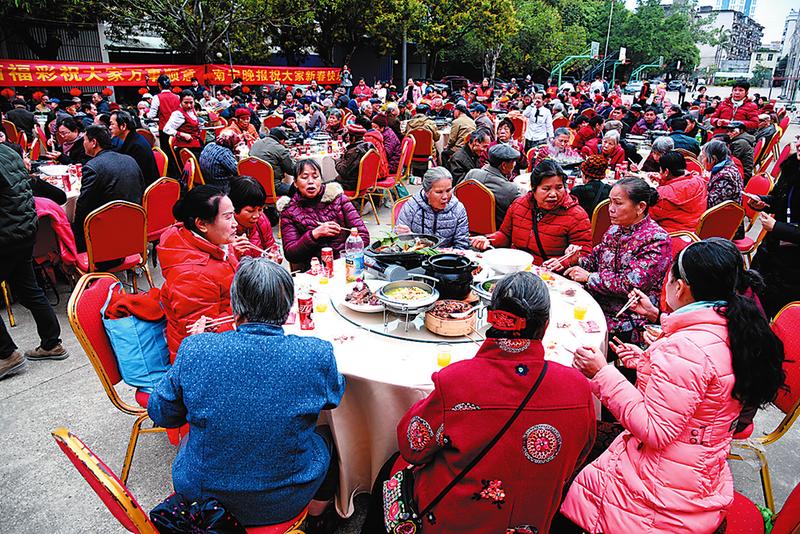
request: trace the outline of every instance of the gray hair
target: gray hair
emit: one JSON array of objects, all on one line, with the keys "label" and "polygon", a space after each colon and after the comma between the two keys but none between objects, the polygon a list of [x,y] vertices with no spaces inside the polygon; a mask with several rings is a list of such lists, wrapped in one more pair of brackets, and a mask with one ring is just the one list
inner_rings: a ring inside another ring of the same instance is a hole
[{"label": "gray hair", "polygon": [[561,135],[565,135],[570,136],[571,134],[570,130],[568,128],[564,127],[560,127],[556,129],[555,128],[554,134],[555,138]]},{"label": "gray hair", "polygon": [[470,133],[468,142],[482,141],[488,138],[490,139],[490,134],[488,130],[484,128],[479,128]]},{"label": "gray hair", "polygon": [[725,160],[730,156],[730,151],[727,145],[722,140],[714,139],[705,144],[701,149],[703,154],[705,155],[708,160],[713,160],[715,164]]},{"label": "gray hair", "polygon": [[[520,338],[535,339],[542,339],[550,314],[550,300],[549,291],[542,279],[532,273],[523,271],[511,274],[504,277],[498,282],[492,294],[489,310],[501,310],[510,312],[525,319],[527,324],[524,329],[518,333]],[[517,337],[516,332],[511,335],[492,329],[488,337]]]},{"label": "gray hair", "polygon": [[396,102],[389,102],[386,107],[387,111],[393,111],[399,108]]},{"label": "gray hair", "polygon": [[343,114],[341,110],[334,108],[333,108],[328,111],[328,115],[327,116],[329,117],[333,115],[337,117],[337,118],[341,118]]},{"label": "gray hair", "polygon": [[240,263],[231,285],[230,292],[231,307],[234,314],[248,322],[257,322],[280,326],[285,323],[294,301],[294,285],[291,275],[282,267],[276,263],[265,258],[257,258],[245,257]]},{"label": "gray hair", "polygon": [[619,144],[620,138],[620,132],[615,129],[611,129],[611,130],[606,131],[603,136],[603,139],[613,140],[618,144]]},{"label": "gray hair", "polygon": [[614,120],[610,120],[605,122],[603,128],[606,133],[612,130],[616,131],[620,133],[622,132],[624,127],[621,121]]},{"label": "gray hair", "polygon": [[564,105],[559,101],[555,101],[552,105],[552,111],[556,113],[565,111],[564,110]]},{"label": "gray hair", "polygon": [[668,152],[674,150],[674,140],[670,137],[665,135],[657,138],[653,141],[652,146],[652,151],[657,153],[660,155],[666,154]]},{"label": "gray hair", "polygon": [[435,183],[441,180],[450,180],[452,183],[452,176],[449,170],[444,167],[433,167],[428,169],[423,176],[422,182],[422,186],[425,192],[430,191]]},{"label": "gray hair", "polygon": [[370,109],[372,108],[372,104],[368,101],[363,101],[365,102],[362,102],[359,109],[363,112],[368,109]]}]

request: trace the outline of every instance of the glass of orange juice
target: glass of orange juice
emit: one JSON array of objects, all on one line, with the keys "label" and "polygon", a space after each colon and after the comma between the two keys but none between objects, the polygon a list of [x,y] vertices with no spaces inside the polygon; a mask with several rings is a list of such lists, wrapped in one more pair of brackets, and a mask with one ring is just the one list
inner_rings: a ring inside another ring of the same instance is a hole
[{"label": "glass of orange juice", "polygon": [[539,273],[539,277],[544,281],[548,281],[553,279],[553,278],[552,274],[548,271],[543,270]]},{"label": "glass of orange juice", "polygon": [[452,353],[452,346],[448,343],[438,343],[437,346],[437,365],[440,367],[445,367],[451,363]]},{"label": "glass of orange juice", "polygon": [[587,307],[584,305],[576,305],[573,309],[574,317],[575,319],[580,321],[584,320],[587,312]]},{"label": "glass of orange juice", "polygon": [[323,291],[318,291],[314,297],[314,307],[315,311],[319,313],[323,313],[327,311],[329,302],[329,298],[327,292]]}]

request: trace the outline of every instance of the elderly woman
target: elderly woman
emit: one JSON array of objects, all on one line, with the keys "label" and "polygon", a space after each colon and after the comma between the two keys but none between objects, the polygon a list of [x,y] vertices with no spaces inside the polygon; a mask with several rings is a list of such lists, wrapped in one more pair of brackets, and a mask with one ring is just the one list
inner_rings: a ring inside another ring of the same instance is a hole
[{"label": "elderly woman", "polygon": [[611,185],[604,183],[608,166],[608,162],[602,154],[591,154],[581,165],[581,173],[583,180],[583,184],[573,187],[571,194],[576,198],[581,206],[591,218],[597,205],[608,198],[611,189]]},{"label": "elderly woman", "polygon": [[229,289],[238,261],[228,248],[236,237],[237,225],[233,203],[221,190],[209,185],[201,185],[187,192],[173,207],[173,214],[178,223],[164,232],[157,247],[160,262],[165,281],[161,289],[160,296],[167,320],[167,338],[171,361],[174,361],[179,345],[188,334],[191,326],[203,317],[219,318],[230,314]]},{"label": "elderly woman", "polygon": [[618,313],[625,305],[631,290],[637,288],[644,292],[654,304],[658,303],[660,293],[671,258],[671,243],[668,233],[650,218],[647,210],[658,201],[658,193],[640,178],[624,178],[615,184],[610,193],[609,213],[612,225],[589,256],[581,259],[579,265],[570,268],[564,273],[567,277],[584,284],[603,309],[610,332],[628,341],[638,341],[640,328],[646,322],[645,318],[628,310]]},{"label": "elderly woman", "polygon": [[495,247],[511,247],[525,250],[533,254],[535,263],[555,271],[560,271],[577,261],[579,254],[574,254],[567,258],[561,259],[572,245],[587,254],[591,248],[591,229],[588,215],[568,192],[565,183],[566,175],[559,165],[551,160],[545,160],[534,169],[531,178],[531,192],[515,200],[507,212],[499,231],[487,236],[472,237],[472,245],[479,250],[485,250],[489,244]]},{"label": "elderly woman", "polygon": [[541,146],[535,153],[535,159],[531,158],[534,161],[529,161],[529,167],[532,168],[546,159],[557,159],[564,156],[569,148],[569,142],[571,133],[568,128],[561,127],[556,129],[551,143],[547,143]]},{"label": "elderly woman", "polygon": [[323,184],[321,178],[321,169],[318,163],[312,159],[299,160],[296,166],[294,184],[297,190],[287,205],[283,209],[279,218],[285,256],[291,262],[293,270],[309,268],[311,258],[320,256],[322,248],[331,247],[335,257],[339,257],[343,252],[349,229],[357,228],[366,248],[370,242],[369,233],[358,212],[344,194],[340,185],[334,182]]},{"label": "elderly woman", "polygon": [[207,184],[216,186],[224,191],[228,191],[231,179],[238,176],[237,164],[238,160],[236,154],[237,148],[242,142],[242,137],[235,131],[231,129],[224,129],[214,140],[203,147],[199,159],[200,169]]},{"label": "elderly woman", "polygon": [[700,162],[711,175],[707,185],[708,192],[707,203],[707,209],[729,200],[741,204],[743,188],[743,178],[736,165],[732,160],[728,146],[722,140],[712,140],[702,146],[700,157]]},{"label": "elderly woman", "polygon": [[595,348],[578,348],[573,365],[591,379],[592,390],[625,428],[604,453],[577,476],[562,505],[561,512],[583,530],[593,534],[601,532],[691,532],[700,534],[715,532],[723,521],[734,497],[733,481],[726,460],[736,424],[743,407],[758,407],[774,400],[777,392],[784,382],[782,345],[752,299],[736,294],[742,259],[736,247],[727,240],[713,239],[688,245],[673,262],[666,285],[666,301],[675,312],[661,320],[664,335],[644,351],[632,344],[611,345],[626,366],[638,370],[638,385],[631,385],[615,367],[606,364],[606,356]]},{"label": "elderly woman", "polygon": [[270,525],[294,519],[310,502],[309,514],[319,516],[333,497],[337,486],[337,468],[332,459],[332,442],[316,429],[320,411],[338,406],[344,392],[345,382],[337,367],[331,343],[314,337],[286,335],[282,329],[294,302],[293,280],[286,270],[269,260],[248,258],[242,263],[231,284],[229,296],[237,330],[219,334],[203,333],[188,337],[180,347],[179,357],[148,399],[148,413],[157,425],[172,428],[189,423],[191,429],[175,460],[172,473],[174,489],[190,502],[215,498],[244,526]]},{"label": "elderly woman", "polygon": [[338,139],[345,133],[342,125],[342,116],[343,118],[342,111],[334,108],[329,110],[327,114],[327,122],[324,130],[334,139]]},{"label": "elderly woman", "polygon": [[[545,362],[542,338],[549,322],[550,299],[546,285],[532,273],[521,272],[506,276],[496,284],[489,309],[490,329],[483,344],[473,358],[453,363],[433,375],[434,391],[410,408],[396,428],[401,457],[395,462],[394,456],[379,475],[373,494],[373,504],[363,532],[387,532],[387,527],[400,522],[395,508],[397,471],[409,464],[413,465],[414,495],[425,533],[484,532],[549,532],[551,521],[559,505],[564,485],[577,465],[582,462],[594,441],[595,427],[593,400],[587,381],[576,371],[554,362]],[[423,512],[455,475],[463,472],[464,476],[432,509],[433,517]],[[496,436],[497,441],[473,469],[464,472],[467,463],[480,455]]]},{"label": "elderly woman", "polygon": [[255,178],[248,176],[241,176],[231,181],[229,196],[233,204],[237,226],[237,236],[232,245],[238,256],[260,257],[265,256],[279,264],[283,261],[280,246],[276,244],[273,234],[273,228],[264,210],[266,198],[266,192],[262,186]]},{"label": "elderly woman", "polygon": [[465,207],[453,194],[452,176],[448,170],[443,167],[434,167],[427,170],[423,177],[422,189],[408,200],[402,207],[398,216],[395,229],[399,233],[433,234],[441,238],[440,246],[461,249],[467,249],[470,245],[467,213]]},{"label": "elderly woman", "polygon": [[599,143],[593,143],[591,139],[581,150],[582,156],[587,157],[593,154],[598,154],[603,156],[608,163],[609,167],[613,169],[617,165],[622,164],[626,161],[625,152],[620,143],[620,134],[616,129],[612,129],[605,132],[602,139]]},{"label": "elderly woman", "polygon": [[[524,155],[524,146],[514,138],[515,127],[512,121],[506,117],[499,121],[497,128],[496,139],[489,144],[489,149],[498,144],[503,144],[509,146],[520,153],[519,162],[523,169],[526,162]],[[482,153],[480,159],[481,166],[488,163],[488,150]],[[514,175],[518,174],[515,167]]]},{"label": "elderly woman", "polygon": [[[652,144],[650,156],[641,165],[641,171],[651,173],[658,173],[660,170],[658,164],[660,157],[668,152],[673,151],[675,148],[674,140],[668,136],[662,136],[655,139]],[[636,172],[640,170],[637,165],[631,165],[630,167],[631,171]]]}]

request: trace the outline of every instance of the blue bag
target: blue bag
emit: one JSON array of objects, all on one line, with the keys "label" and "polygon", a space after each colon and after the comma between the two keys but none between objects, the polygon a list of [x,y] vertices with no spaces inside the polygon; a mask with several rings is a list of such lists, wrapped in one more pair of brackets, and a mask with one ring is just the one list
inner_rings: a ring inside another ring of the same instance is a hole
[{"label": "blue bag", "polygon": [[110,287],[107,299],[101,310],[101,315],[105,330],[116,356],[119,370],[124,382],[149,394],[169,368],[169,353],[165,334],[166,326],[166,318],[159,321],[148,321],[132,316],[116,319],[106,319],[105,313],[114,292],[122,283],[116,283]]}]

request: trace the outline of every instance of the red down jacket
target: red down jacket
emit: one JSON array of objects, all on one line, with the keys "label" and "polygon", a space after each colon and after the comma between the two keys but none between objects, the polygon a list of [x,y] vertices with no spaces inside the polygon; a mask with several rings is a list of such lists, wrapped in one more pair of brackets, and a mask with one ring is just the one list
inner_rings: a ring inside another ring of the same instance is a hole
[{"label": "red down jacket", "polygon": [[211,318],[216,318],[231,314],[230,299],[230,288],[238,262],[233,254],[228,254],[221,248],[198,236],[180,224],[176,224],[165,231],[157,248],[165,281],[161,289],[161,300],[167,319],[167,339],[171,362],[174,362],[176,354],[181,342],[187,335],[187,327],[194,323],[204,315]]},{"label": "red down jacket", "polygon": [[707,208],[707,186],[705,181],[698,173],[688,173],[670,180],[657,188],[659,200],[649,211],[651,218],[657,222],[663,229],[670,233],[680,231],[687,231],[694,232],[700,218]]},{"label": "red down jacket", "polygon": [[[488,236],[494,247],[510,247],[525,250],[533,254],[535,263],[539,265],[545,260],[562,256],[568,245],[573,244],[583,246],[583,252],[588,253],[591,249],[591,226],[588,216],[575,198],[568,194],[564,195],[561,205],[550,211],[543,211],[544,215],[537,223],[539,238],[544,248],[544,255],[539,247],[532,229],[532,210],[534,201],[531,192],[514,200],[509,208],[499,231]],[[572,261],[566,261],[570,265],[577,263],[578,256],[573,256]]]},{"label": "red down jacket", "polygon": [[758,126],[758,118],[759,110],[757,104],[747,97],[743,103],[739,106],[735,106],[731,96],[721,102],[714,113],[710,117],[710,123],[715,126],[713,135],[728,133],[726,129],[719,124],[720,119],[728,121],[742,121],[748,130],[755,130]]}]

